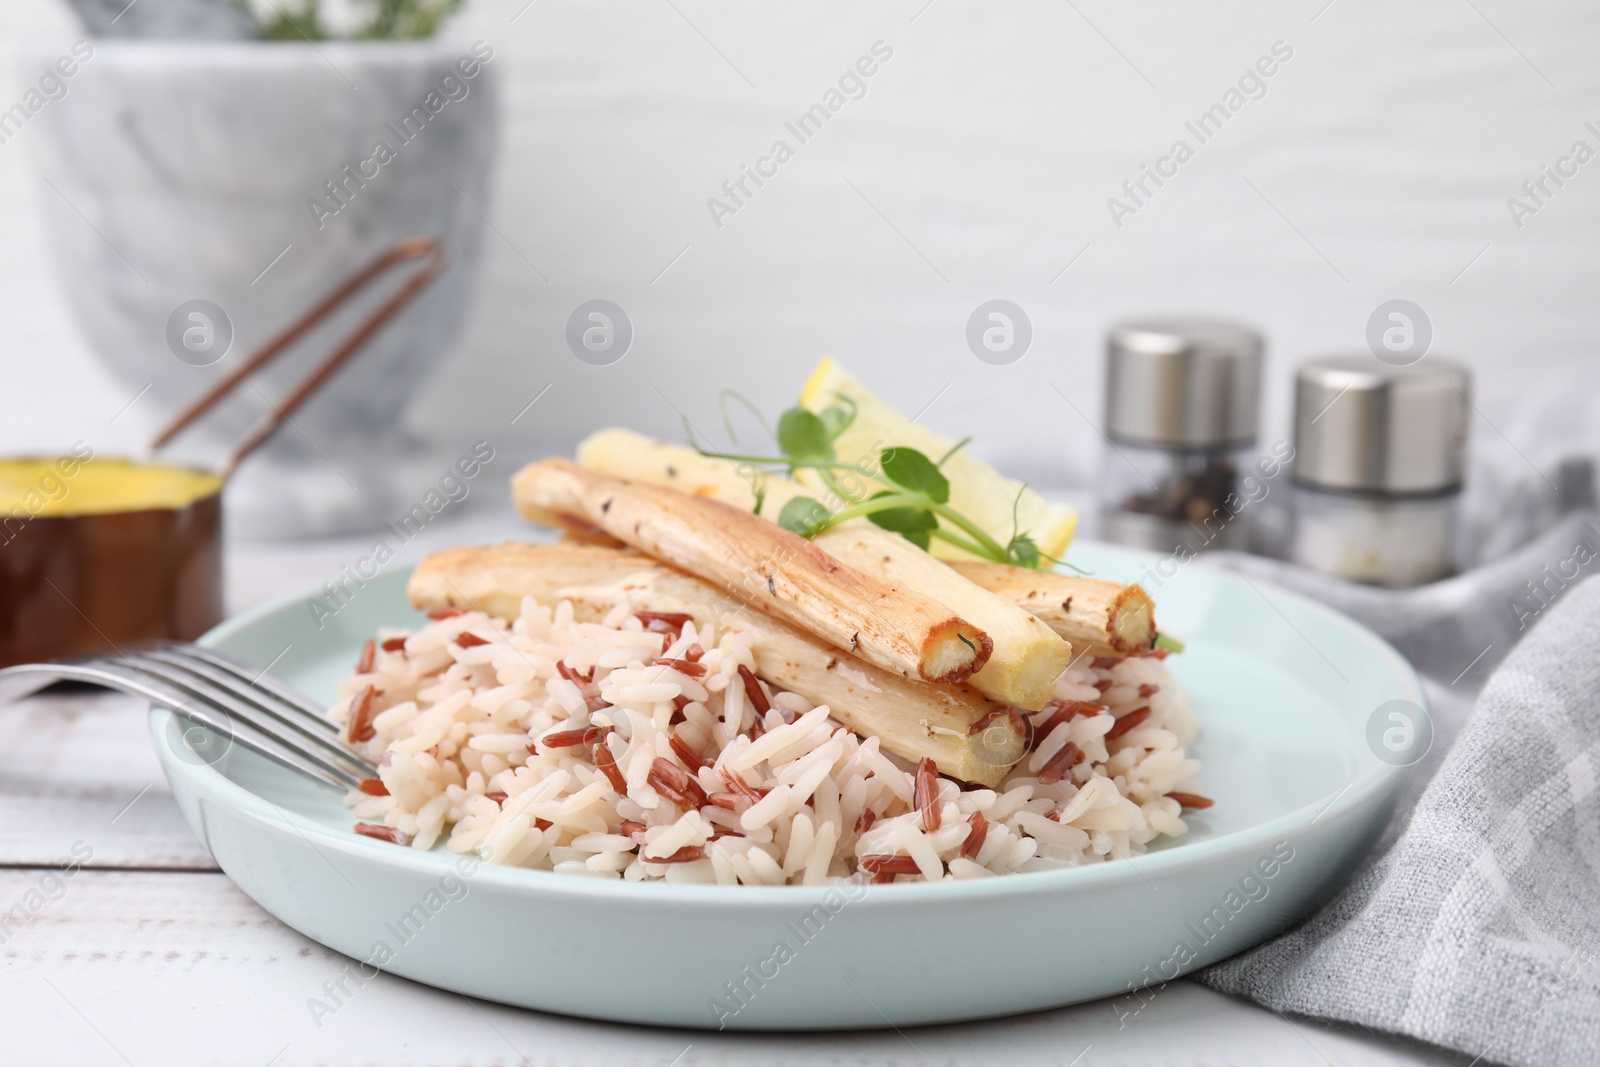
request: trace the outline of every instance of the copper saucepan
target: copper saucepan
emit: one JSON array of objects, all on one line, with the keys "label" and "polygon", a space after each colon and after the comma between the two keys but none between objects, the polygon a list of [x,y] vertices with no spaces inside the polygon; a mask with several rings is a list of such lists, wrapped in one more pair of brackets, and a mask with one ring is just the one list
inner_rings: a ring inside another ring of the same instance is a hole
[{"label": "copper saucepan", "polygon": [[237,464],[263,443],[336,371],[445,268],[444,251],[433,238],[415,237],[402,240],[358,272],[184,410],[157,436],[150,449],[156,452],[325,317],[397,263],[424,260],[399,289],[249,431],[217,471],[100,457],[82,445],[59,458],[0,460],[0,666],[108,651],[140,640],[195,638],[223,619],[222,489]]}]

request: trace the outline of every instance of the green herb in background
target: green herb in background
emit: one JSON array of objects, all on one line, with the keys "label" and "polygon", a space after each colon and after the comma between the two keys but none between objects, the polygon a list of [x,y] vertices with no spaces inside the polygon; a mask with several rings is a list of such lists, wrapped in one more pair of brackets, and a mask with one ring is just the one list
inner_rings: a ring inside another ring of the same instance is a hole
[{"label": "green herb in background", "polygon": [[[459,7],[463,0],[371,0],[369,19],[349,36],[361,40],[399,40],[425,38],[434,35],[441,21]],[[283,4],[273,3],[272,18],[261,21],[261,37],[268,40],[326,40],[332,37],[323,24],[318,0],[301,0],[297,7],[288,0]]]}]

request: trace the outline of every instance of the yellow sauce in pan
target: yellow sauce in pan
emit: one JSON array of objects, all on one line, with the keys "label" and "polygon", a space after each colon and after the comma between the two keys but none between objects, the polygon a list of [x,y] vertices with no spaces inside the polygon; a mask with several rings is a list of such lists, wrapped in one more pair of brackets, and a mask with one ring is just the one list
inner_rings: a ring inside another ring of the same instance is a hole
[{"label": "yellow sauce in pan", "polygon": [[0,459],[0,516],[61,516],[158,509],[179,509],[218,491],[223,484],[220,475],[190,468],[138,463],[118,458],[101,458],[81,453],[52,459]]}]

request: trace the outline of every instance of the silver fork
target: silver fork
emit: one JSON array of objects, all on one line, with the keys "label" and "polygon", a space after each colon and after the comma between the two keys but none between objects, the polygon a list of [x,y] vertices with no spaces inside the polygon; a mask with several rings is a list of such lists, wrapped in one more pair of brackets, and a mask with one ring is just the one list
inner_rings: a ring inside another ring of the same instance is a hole
[{"label": "silver fork", "polygon": [[[222,743],[236,743],[319,783],[341,791],[357,788],[363,779],[377,778],[377,768],[340,739],[338,727],[326,719],[324,709],[286,684],[232,656],[185,642],[143,646],[114,654],[0,668],[0,701],[9,702],[59,680],[78,681],[122,691],[170,709],[190,727],[201,727]],[[217,754],[200,757],[213,762],[227,751],[220,743]],[[185,730],[183,742],[198,751]]]}]

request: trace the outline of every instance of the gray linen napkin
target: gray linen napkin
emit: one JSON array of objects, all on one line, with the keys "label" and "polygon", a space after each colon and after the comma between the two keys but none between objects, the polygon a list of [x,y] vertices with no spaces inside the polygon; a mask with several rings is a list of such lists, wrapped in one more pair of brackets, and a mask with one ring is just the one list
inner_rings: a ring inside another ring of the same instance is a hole
[{"label": "gray linen napkin", "polygon": [[[1391,641],[1423,675],[1436,736],[1378,849],[1335,898],[1301,927],[1195,975],[1217,990],[1246,996],[1274,1010],[1405,1034],[1491,1061],[1521,1065],[1600,1064],[1600,633],[1600,543],[1600,525],[1591,513],[1567,517],[1515,553],[1453,579],[1414,591],[1389,591],[1355,586],[1260,557],[1218,553],[1213,564],[1276,581],[1345,611]],[[1474,680],[1489,677],[1473,705]]]}]

